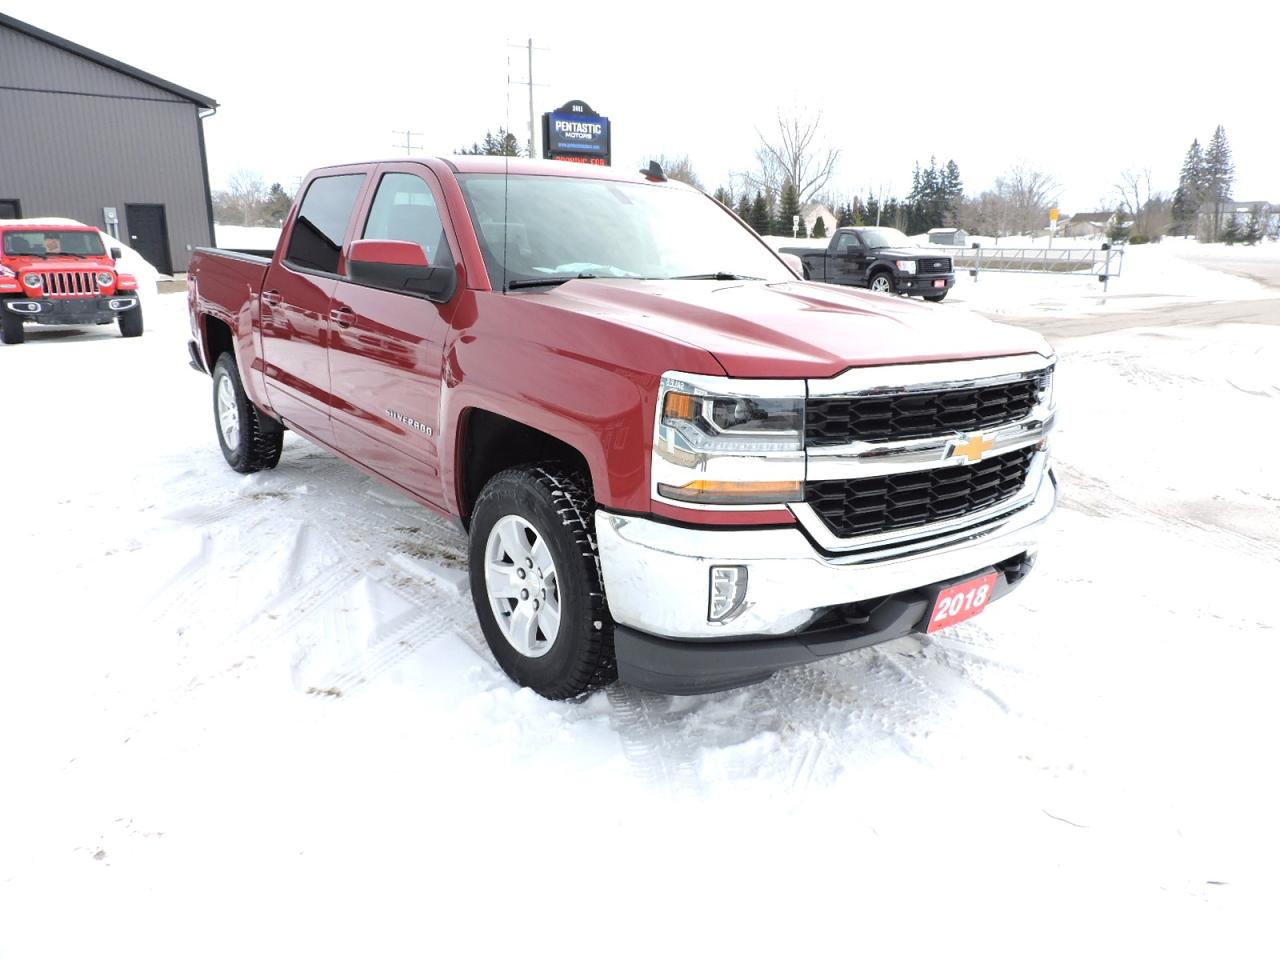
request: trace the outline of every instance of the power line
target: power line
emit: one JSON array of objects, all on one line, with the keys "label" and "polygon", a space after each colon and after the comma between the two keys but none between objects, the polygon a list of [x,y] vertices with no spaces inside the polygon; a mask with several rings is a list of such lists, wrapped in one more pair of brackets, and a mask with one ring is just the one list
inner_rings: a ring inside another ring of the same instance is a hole
[{"label": "power line", "polygon": [[403,149],[407,155],[411,155],[419,147],[413,143],[413,138],[422,136],[421,132],[406,130],[392,130],[393,134],[399,135],[403,135],[404,139],[403,143],[394,143],[392,146],[397,149]]}]

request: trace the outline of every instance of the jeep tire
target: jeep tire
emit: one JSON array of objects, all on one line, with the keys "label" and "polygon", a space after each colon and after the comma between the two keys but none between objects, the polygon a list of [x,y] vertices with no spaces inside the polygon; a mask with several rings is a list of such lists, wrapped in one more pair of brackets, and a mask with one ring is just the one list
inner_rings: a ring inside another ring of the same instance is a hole
[{"label": "jeep tire", "polygon": [[130,310],[117,315],[117,321],[122,337],[129,338],[141,336],[143,332],[143,312],[140,298],[138,304]]},{"label": "jeep tire", "polygon": [[0,340],[5,344],[11,345],[22,344],[26,338],[22,318],[4,308],[0,302],[0,308],[3,312],[0,316]]}]

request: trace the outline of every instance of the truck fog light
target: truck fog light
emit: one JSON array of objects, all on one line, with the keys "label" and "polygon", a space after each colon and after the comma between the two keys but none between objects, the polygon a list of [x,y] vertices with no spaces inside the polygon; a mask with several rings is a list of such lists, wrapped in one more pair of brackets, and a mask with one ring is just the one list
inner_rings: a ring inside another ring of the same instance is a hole
[{"label": "truck fog light", "polygon": [[708,619],[712,622],[723,622],[737,612],[745,599],[748,579],[748,572],[746,566],[711,566],[710,571],[709,612]]}]

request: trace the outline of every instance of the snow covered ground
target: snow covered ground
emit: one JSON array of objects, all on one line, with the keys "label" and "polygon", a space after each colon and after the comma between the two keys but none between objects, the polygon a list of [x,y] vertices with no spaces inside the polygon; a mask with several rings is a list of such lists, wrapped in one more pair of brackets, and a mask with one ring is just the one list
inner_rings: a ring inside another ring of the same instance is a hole
[{"label": "snow covered ground", "polygon": [[215,224],[215,245],[224,249],[275,250],[281,233],[280,227],[249,227],[237,225]]},{"label": "snow covered ground", "polygon": [[1249,956],[1272,950],[1280,834],[1274,679],[1280,671],[1280,449],[1269,438],[1280,411],[1280,324],[1149,327],[1059,341],[1061,425],[1053,444],[1064,492],[1037,569],[1026,585],[970,623],[786,672],[759,686],[711,696],[672,699],[617,686],[576,704],[550,703],[511,685],[487,654],[465,589],[462,539],[436,518],[291,434],[279,470],[243,479],[224,466],[213,433],[209,381],[186,367],[184,295],[150,298],[145,337],[127,342],[109,329],[30,329],[26,346],[0,349],[6,494],[0,516],[0,812],[0,958],[210,957],[574,955],[592,947],[610,955],[787,955],[977,953],[993,956]]}]

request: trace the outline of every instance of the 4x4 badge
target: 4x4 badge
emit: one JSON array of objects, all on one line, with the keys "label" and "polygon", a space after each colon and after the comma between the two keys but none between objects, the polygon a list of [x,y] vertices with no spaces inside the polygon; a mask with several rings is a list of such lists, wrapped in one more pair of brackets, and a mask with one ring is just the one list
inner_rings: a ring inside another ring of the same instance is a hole
[{"label": "4x4 badge", "polygon": [[952,444],[947,458],[959,456],[966,458],[970,463],[979,461],[987,451],[991,450],[994,444],[980,433],[969,435],[963,443],[957,441]]}]

